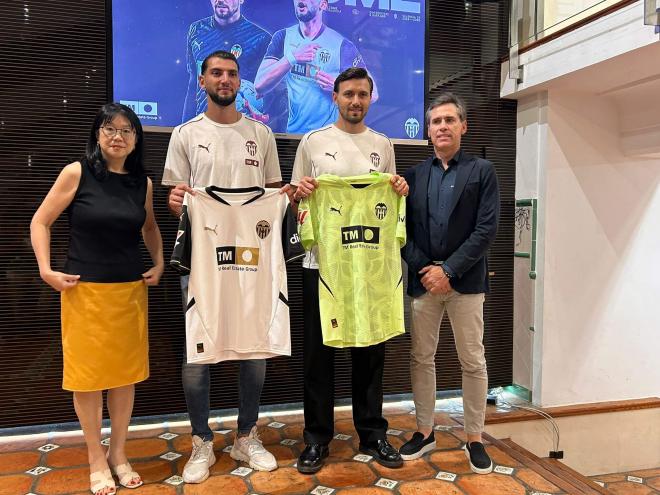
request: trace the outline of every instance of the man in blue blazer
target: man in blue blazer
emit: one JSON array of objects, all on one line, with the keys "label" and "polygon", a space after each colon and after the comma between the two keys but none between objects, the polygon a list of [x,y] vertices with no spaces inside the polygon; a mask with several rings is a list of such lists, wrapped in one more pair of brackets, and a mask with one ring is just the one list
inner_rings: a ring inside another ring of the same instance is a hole
[{"label": "man in blue blazer", "polygon": [[467,131],[467,117],[464,102],[452,93],[443,93],[431,103],[426,113],[428,132],[434,148],[434,155],[409,170],[404,176],[411,190],[407,199],[407,243],[402,250],[402,255],[408,266],[408,294],[412,296],[411,373],[418,431],[400,450],[403,460],[412,460],[435,448],[433,428],[436,390],[435,358],[441,321],[446,310],[451,321],[456,347],[462,370],[464,421],[467,442],[464,448],[472,470],[480,475],[492,472],[492,462],[484,448],[481,437],[484,425],[488,382],[483,342],[483,304],[488,287],[487,252],[496,235],[499,212],[499,189],[493,164],[486,160],[468,155],[461,148],[461,138]]}]

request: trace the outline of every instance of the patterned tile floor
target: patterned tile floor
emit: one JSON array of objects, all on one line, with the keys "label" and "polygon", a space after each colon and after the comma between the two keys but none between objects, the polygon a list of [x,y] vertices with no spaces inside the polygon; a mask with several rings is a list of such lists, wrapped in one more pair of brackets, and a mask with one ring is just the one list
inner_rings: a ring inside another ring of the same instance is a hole
[{"label": "patterned tile floor", "polygon": [[[406,463],[403,468],[394,470],[383,467],[371,460],[359,458],[357,438],[349,411],[338,411],[336,415],[336,438],[331,445],[331,454],[325,467],[314,476],[301,475],[296,470],[295,463],[302,447],[302,415],[286,415],[261,418],[259,422],[262,439],[278,460],[279,468],[271,473],[255,472],[231,459],[225,449],[232,446],[235,421],[228,421],[214,424],[217,461],[211,470],[211,477],[201,485],[187,485],[178,477],[192,448],[187,426],[132,431],[127,446],[128,455],[134,467],[143,477],[146,485],[131,491],[119,488],[118,492],[139,495],[221,495],[268,494],[363,495],[414,494],[489,495],[560,494],[565,492],[493,446],[487,448],[496,466],[495,473],[486,476],[472,474],[461,447],[464,440],[462,429],[449,412],[437,413],[436,437],[439,449],[421,459]],[[0,453],[0,495],[61,495],[89,493],[86,451],[79,437],[59,437],[50,444],[25,442],[19,449]],[[614,494],[660,494],[660,469],[593,477]],[[415,420],[409,409],[401,408],[386,411],[390,423],[389,440],[397,447],[410,437],[415,427]]]}]

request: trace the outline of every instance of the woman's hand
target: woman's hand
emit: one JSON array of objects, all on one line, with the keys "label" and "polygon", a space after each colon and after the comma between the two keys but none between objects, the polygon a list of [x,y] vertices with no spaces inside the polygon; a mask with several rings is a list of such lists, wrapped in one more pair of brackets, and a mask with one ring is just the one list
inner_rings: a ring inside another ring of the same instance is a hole
[{"label": "woman's hand", "polygon": [[49,285],[59,292],[67,290],[76,286],[81,275],[73,275],[50,270],[40,274],[41,278]]},{"label": "woman's hand", "polygon": [[164,269],[164,265],[160,264],[154,266],[146,272],[142,274],[143,280],[147,286],[154,286],[158,285],[160,279],[163,273]]}]

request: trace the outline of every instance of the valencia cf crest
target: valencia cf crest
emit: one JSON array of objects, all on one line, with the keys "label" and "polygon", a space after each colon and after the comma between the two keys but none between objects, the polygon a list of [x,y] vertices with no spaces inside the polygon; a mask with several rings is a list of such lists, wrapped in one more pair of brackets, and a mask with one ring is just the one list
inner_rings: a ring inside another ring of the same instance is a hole
[{"label": "valencia cf crest", "polygon": [[331,58],[331,54],[329,50],[325,49],[321,49],[318,53],[318,58],[320,63],[325,64],[329,62]]},{"label": "valencia cf crest", "polygon": [[387,213],[387,206],[383,203],[378,203],[375,207],[375,213],[376,217],[380,220],[384,219]]},{"label": "valencia cf crest", "polygon": [[380,161],[380,155],[377,153],[373,152],[370,156],[374,168],[378,168]]},{"label": "valencia cf crest", "polygon": [[242,53],[242,49],[241,45],[237,44],[234,44],[231,48],[230,52],[238,59],[240,57]]},{"label": "valencia cf crest", "polygon": [[271,227],[269,223],[265,220],[260,220],[256,225],[256,232],[258,236],[262,239],[264,239],[269,235],[271,231]]},{"label": "valencia cf crest", "polygon": [[245,147],[246,145],[246,150],[251,156],[255,156],[257,151],[257,144],[253,141],[251,140],[246,142]]}]

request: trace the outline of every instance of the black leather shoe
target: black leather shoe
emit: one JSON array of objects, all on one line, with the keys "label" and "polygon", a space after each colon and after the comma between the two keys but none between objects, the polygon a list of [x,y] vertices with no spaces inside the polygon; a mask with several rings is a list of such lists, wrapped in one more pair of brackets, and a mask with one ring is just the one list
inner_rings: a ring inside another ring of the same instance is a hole
[{"label": "black leather shoe", "polygon": [[403,461],[399,453],[385,438],[372,443],[366,444],[360,444],[359,449],[363,453],[372,456],[377,463],[389,468],[397,468],[402,466]]},{"label": "black leather shoe", "polygon": [[324,459],[328,457],[329,453],[328,445],[316,444],[308,444],[298,458],[297,468],[300,473],[307,474],[311,474],[315,473],[321,469],[324,463]]}]

